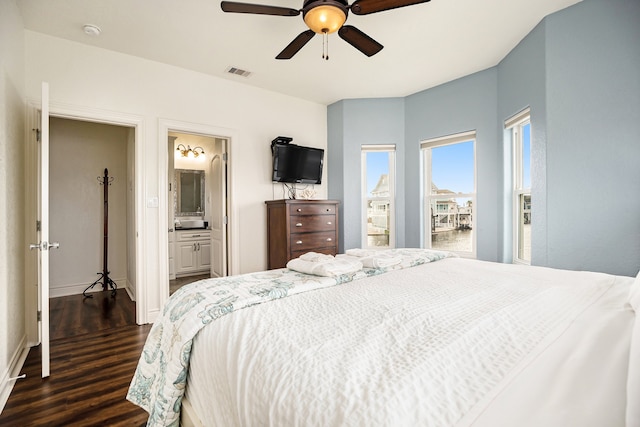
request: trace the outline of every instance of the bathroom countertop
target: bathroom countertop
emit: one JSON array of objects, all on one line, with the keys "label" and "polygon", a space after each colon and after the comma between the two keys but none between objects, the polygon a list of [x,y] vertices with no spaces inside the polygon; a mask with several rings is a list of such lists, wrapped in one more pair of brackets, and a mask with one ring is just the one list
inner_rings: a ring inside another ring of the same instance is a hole
[{"label": "bathroom countertop", "polygon": [[201,230],[211,230],[211,228],[195,227],[175,227],[175,231]]}]

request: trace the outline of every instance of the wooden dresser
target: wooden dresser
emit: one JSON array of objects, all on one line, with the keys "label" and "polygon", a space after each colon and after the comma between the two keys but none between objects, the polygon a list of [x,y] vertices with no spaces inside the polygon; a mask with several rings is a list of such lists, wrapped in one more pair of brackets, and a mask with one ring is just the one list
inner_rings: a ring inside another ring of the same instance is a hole
[{"label": "wooden dresser", "polygon": [[289,260],[311,251],[325,254],[336,255],[338,251],[338,201],[330,200],[284,200],[266,201],[267,209],[268,251],[268,269],[283,268]]}]

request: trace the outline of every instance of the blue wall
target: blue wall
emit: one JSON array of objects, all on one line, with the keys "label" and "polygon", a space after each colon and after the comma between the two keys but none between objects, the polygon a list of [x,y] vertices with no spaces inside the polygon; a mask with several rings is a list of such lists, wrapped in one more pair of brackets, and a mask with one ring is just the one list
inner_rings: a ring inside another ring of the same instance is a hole
[{"label": "blue wall", "polygon": [[476,206],[477,256],[481,259],[496,261],[498,248],[498,211],[500,204],[496,183],[500,177],[501,170],[496,122],[497,100],[497,70],[492,68],[440,86],[406,97],[406,156],[405,160],[406,224],[406,242],[408,247],[419,247],[423,238],[422,222],[420,214],[423,201],[420,144],[423,140],[472,130],[476,130],[476,176],[477,198]]},{"label": "blue wall", "polygon": [[503,130],[504,121],[528,106],[531,110],[532,146],[531,169],[532,175],[532,203],[535,217],[532,222],[532,263],[536,265],[546,265],[547,238],[546,233],[546,116],[546,82],[545,31],[546,21],[542,21],[498,66],[498,105],[497,124],[503,136],[502,152],[502,161],[503,169],[501,189],[502,199],[502,214],[500,218],[500,245],[498,259],[503,262],[512,262],[513,239],[512,226],[513,216],[512,201],[513,183],[511,134]]},{"label": "blue wall", "polygon": [[[404,180],[404,100],[400,98],[388,98],[386,99],[344,100],[331,105],[328,109],[329,181],[328,190],[329,198],[341,200],[340,223],[340,250],[361,247],[362,213],[361,178],[361,145],[377,145],[396,144],[396,171],[398,184],[396,190],[397,242],[398,247],[405,247],[404,234],[405,198],[402,184]],[[334,161],[335,156],[341,156],[340,160]]]},{"label": "blue wall", "polygon": [[532,109],[532,264],[635,276],[640,265],[640,138],[640,2],[636,0],[586,0],[547,17],[499,64],[495,67],[404,98],[342,101],[328,107],[329,152],[336,149],[343,159],[329,164],[330,182],[335,174],[341,180],[329,186],[329,196],[343,201],[343,248],[360,246],[360,179],[359,156],[360,144],[394,143],[398,145],[398,203],[404,210],[398,213],[398,246],[418,247],[421,243],[421,170],[419,144],[421,140],[469,130],[477,131],[477,200],[478,259],[511,261],[510,143],[503,129],[504,120],[528,106]]},{"label": "blue wall", "polygon": [[345,218],[347,214],[353,216],[353,207],[349,205],[345,206],[345,200],[352,200],[353,198],[349,192],[345,198],[344,176],[350,174],[345,171],[344,135],[343,102],[339,102],[331,106],[327,111],[327,121],[332,124],[328,126],[328,130],[327,135],[331,145],[327,151],[327,162],[329,166],[327,169],[327,190],[329,199],[340,200],[341,204],[339,208],[339,219],[338,226],[340,231],[339,236],[339,252],[344,252]]},{"label": "blue wall", "polygon": [[640,0],[586,0],[573,7],[550,16],[546,23],[547,157],[546,161],[547,189],[547,265],[554,267],[603,271],[632,275],[637,272],[640,265],[640,117]]}]

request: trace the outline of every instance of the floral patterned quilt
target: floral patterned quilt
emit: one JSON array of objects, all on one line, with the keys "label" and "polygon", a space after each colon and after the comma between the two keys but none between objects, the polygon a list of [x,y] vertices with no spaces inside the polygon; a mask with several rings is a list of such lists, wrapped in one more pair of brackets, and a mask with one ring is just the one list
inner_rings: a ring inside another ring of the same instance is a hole
[{"label": "floral patterned quilt", "polygon": [[258,304],[305,292],[339,285],[366,277],[436,261],[453,255],[447,252],[422,249],[405,248],[384,251],[385,255],[399,256],[402,260],[398,264],[383,268],[364,268],[356,272],[335,277],[324,277],[305,274],[286,269],[281,269],[199,281],[181,288],[173,294],[166,304],[160,317],[154,324],[149,334],[126,398],[150,413],[147,426],[179,426],[181,404],[185,389],[193,338],[204,326],[229,313]]}]

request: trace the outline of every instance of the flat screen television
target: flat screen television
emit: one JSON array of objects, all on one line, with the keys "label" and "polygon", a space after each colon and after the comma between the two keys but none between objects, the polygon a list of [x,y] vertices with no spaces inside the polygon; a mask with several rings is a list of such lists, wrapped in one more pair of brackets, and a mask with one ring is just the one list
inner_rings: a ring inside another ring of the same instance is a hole
[{"label": "flat screen television", "polygon": [[323,165],[324,150],[316,148],[300,146],[295,144],[274,144],[272,147],[273,161],[273,173],[272,178],[273,182],[294,183],[321,184]]}]

